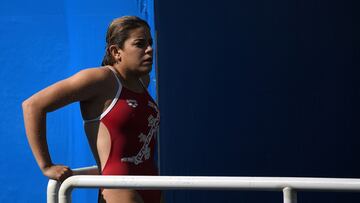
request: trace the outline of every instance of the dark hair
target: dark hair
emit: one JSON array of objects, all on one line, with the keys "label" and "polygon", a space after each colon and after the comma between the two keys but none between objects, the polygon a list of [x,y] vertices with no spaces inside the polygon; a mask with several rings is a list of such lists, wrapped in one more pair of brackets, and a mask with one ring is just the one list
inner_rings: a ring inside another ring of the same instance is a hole
[{"label": "dark hair", "polygon": [[124,43],[127,38],[129,37],[130,31],[137,28],[144,27],[150,30],[150,27],[146,21],[136,16],[122,16],[124,17],[117,18],[112,21],[108,28],[106,36],[106,48],[105,55],[102,62],[102,66],[109,65],[113,65],[115,62],[110,52],[109,47],[112,45],[117,45],[120,47],[118,48],[123,48]]}]

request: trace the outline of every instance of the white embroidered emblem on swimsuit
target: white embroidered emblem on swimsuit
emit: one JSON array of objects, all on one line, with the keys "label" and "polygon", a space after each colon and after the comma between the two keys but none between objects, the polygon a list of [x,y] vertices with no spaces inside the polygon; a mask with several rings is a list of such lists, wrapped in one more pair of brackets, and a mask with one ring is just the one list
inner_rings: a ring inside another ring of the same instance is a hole
[{"label": "white embroidered emblem on swimsuit", "polygon": [[129,106],[135,108],[139,105],[138,104],[136,100],[128,99],[126,101]]},{"label": "white embroidered emblem on swimsuit", "polygon": [[143,145],[139,152],[135,155],[131,157],[125,157],[120,160],[123,162],[131,162],[137,165],[141,163],[145,160],[149,160],[151,152],[151,147],[150,149],[149,145],[153,137],[155,137],[158,131],[160,118],[159,110],[155,104],[149,101],[148,105],[153,108],[156,112],[156,117],[154,117],[151,114],[148,118],[148,125],[150,128],[149,132],[146,135],[142,133],[138,136],[139,140],[139,141],[143,143]]}]

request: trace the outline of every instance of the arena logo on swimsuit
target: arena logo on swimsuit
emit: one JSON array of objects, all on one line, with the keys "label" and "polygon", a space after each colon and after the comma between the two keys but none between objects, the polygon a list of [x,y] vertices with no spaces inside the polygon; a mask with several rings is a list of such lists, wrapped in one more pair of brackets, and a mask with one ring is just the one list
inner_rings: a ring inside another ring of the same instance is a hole
[{"label": "arena logo on swimsuit", "polygon": [[127,99],[126,101],[129,106],[135,108],[139,105],[138,104],[136,100]]},{"label": "arena logo on swimsuit", "polygon": [[150,143],[152,139],[156,134],[158,132],[160,117],[159,111],[156,105],[150,101],[149,100],[148,105],[156,110],[156,118],[154,118],[151,114],[148,118],[148,125],[150,129],[147,135],[146,135],[142,133],[138,136],[140,142],[143,142],[143,145],[139,152],[135,156],[122,158],[121,161],[124,162],[131,162],[137,165],[143,162],[143,159],[147,160],[150,158],[150,154],[151,150],[149,146]]}]

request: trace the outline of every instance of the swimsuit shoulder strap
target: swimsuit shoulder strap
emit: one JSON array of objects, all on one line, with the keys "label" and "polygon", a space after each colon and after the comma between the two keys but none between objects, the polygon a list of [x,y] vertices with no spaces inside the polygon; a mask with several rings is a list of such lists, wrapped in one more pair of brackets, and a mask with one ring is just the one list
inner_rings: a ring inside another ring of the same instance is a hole
[{"label": "swimsuit shoulder strap", "polygon": [[85,120],[84,119],[84,124],[87,123],[96,121],[100,121],[106,114],[110,112],[113,107],[114,107],[120,96],[122,88],[122,85],[119,78],[118,79],[117,73],[112,67],[108,66],[105,66],[110,69],[115,77],[118,84],[118,88],[115,96],[111,103],[101,115],[93,119]]}]

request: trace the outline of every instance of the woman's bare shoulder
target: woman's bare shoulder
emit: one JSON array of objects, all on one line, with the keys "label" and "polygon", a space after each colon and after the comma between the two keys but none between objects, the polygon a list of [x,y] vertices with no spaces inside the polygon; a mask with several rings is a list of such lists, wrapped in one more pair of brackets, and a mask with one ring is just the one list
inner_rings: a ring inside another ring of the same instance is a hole
[{"label": "woman's bare shoulder", "polygon": [[108,79],[111,73],[103,67],[97,67],[95,68],[88,68],[81,70],[73,75],[67,78],[49,86],[45,88],[33,95],[27,99],[27,103],[39,106],[47,111],[52,111],[63,106],[76,101],[83,101],[90,100],[95,97],[96,97],[104,92],[108,85],[110,80]]},{"label": "woman's bare shoulder", "polygon": [[108,68],[104,67],[93,67],[89,68],[86,68],[81,70],[72,76],[73,77],[74,77],[78,80],[84,80],[84,82],[100,82],[108,80],[109,76],[111,75],[111,73]]}]

